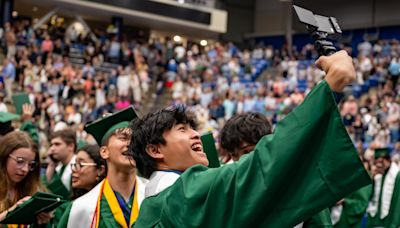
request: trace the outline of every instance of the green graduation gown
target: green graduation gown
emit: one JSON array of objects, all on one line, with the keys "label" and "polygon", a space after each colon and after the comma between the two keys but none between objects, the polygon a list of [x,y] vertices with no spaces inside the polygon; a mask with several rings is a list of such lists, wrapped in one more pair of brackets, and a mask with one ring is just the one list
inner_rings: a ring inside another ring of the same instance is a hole
[{"label": "green graduation gown", "polygon": [[330,88],[326,82],[322,81],[309,95],[302,104],[293,111],[277,125],[274,134],[263,137],[257,145],[253,153],[243,156],[238,162],[218,168],[209,168],[199,165],[192,167],[184,172],[174,184],[157,195],[146,198],[142,204],[138,219],[134,225],[135,228],[148,227],[276,227],[292,227],[328,207],[347,195],[372,182],[365,170],[349,137],[344,127]]},{"label": "green graduation gown", "polygon": [[[101,219],[99,221],[99,228],[117,227],[121,226],[118,224],[113,216],[112,212],[104,195],[103,195],[100,202],[100,215]],[[59,222],[57,227],[60,228],[67,227],[68,225],[69,216],[72,205],[72,203],[70,203],[67,208],[66,208],[64,213]]]},{"label": "green graduation gown", "polygon": [[306,220],[303,225],[302,228],[307,228],[326,227],[333,227],[330,215],[330,210],[327,208],[315,215],[310,219]]},{"label": "green graduation gown", "polygon": [[20,126],[20,130],[28,133],[34,142],[38,145],[40,145],[39,142],[39,133],[38,128],[34,125],[32,121],[26,121]]},{"label": "green graduation gown", "polygon": [[366,211],[368,204],[370,198],[372,193],[372,185],[368,185],[360,189],[355,192],[350,194],[348,197],[344,198],[343,207],[341,215],[339,221],[333,226],[336,228],[361,228],[362,224],[362,219]]},{"label": "green graduation gown", "polygon": [[42,180],[46,187],[53,193],[61,196],[66,200],[71,200],[72,196],[72,188],[71,177],[72,173],[71,164],[75,162],[76,156],[77,155],[74,155],[67,165],[63,165],[59,164],[56,168],[56,171],[50,181],[47,181],[47,179],[45,175],[42,176]]},{"label": "green graduation gown", "polygon": [[392,196],[389,210],[389,214],[383,219],[381,219],[379,215],[381,214],[381,200],[383,192],[383,185],[386,175],[386,173],[382,179],[380,197],[378,205],[378,209],[377,213],[373,218],[369,213],[367,225],[368,228],[379,227],[392,228],[396,228],[400,227],[400,172],[398,172],[396,177]]},{"label": "green graduation gown", "polygon": [[66,188],[61,180],[60,176],[56,173],[55,172],[49,183],[48,181],[47,183],[45,175],[42,179],[48,189],[53,193],[59,195],[63,197],[63,199],[70,200],[72,196],[72,191],[70,191]]},{"label": "green graduation gown", "polygon": [[[93,222],[93,216],[96,210],[99,194],[102,194],[100,202],[100,211],[99,228],[120,227],[119,223],[116,220],[105,197],[105,195],[101,193],[101,187],[104,181],[101,182],[90,191],[84,195],[76,199],[66,208],[64,213],[57,227],[62,228],[90,227]],[[139,208],[144,198],[145,187],[147,180],[138,176],[136,179],[137,183],[137,197]]]}]

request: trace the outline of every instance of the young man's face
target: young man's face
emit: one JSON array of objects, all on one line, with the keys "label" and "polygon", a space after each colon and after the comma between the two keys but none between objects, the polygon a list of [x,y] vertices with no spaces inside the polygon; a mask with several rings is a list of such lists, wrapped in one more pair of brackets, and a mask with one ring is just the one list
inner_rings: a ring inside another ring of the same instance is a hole
[{"label": "young man's face", "polygon": [[69,155],[71,153],[73,153],[74,147],[74,145],[73,144],[69,145],[60,137],[55,137],[57,138],[53,138],[50,143],[51,145],[49,149],[48,155],[53,157],[55,159],[60,161],[64,161]]},{"label": "young man's face", "polygon": [[374,163],[377,169],[377,172],[382,174],[386,172],[385,171],[389,169],[391,164],[391,163],[390,159],[381,157],[375,159]]},{"label": "young man's face", "polygon": [[121,167],[120,168],[124,167],[129,169],[133,169],[135,167],[136,163],[127,156],[128,147],[130,142],[131,132],[127,129],[123,131],[121,131],[111,135],[108,141],[106,148],[106,152],[102,157],[108,161],[106,162],[113,164],[117,167]]},{"label": "young man's face", "polygon": [[205,153],[204,152],[199,133],[192,128],[189,124],[176,124],[169,130],[163,133],[163,136],[167,144],[158,146],[159,151],[162,155],[162,162],[170,169],[183,171],[195,165],[200,164],[207,166],[209,163]]}]

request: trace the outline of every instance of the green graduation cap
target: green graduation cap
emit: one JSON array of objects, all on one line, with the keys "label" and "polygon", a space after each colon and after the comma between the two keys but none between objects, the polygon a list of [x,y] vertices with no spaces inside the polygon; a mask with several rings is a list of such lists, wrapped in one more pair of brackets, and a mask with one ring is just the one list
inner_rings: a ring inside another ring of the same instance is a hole
[{"label": "green graduation cap", "polygon": [[380,157],[390,157],[389,150],[388,148],[378,148],[376,149],[375,149],[374,153],[375,159],[379,158]]},{"label": "green graduation cap", "polygon": [[211,132],[208,133],[204,134],[201,136],[201,140],[203,145],[204,152],[206,153],[207,158],[209,162],[209,168],[215,168],[220,167],[220,161],[219,163],[218,153],[215,145],[215,141]]},{"label": "green graduation cap", "polygon": [[13,120],[21,118],[20,117],[20,115],[15,114],[7,112],[0,112],[0,123],[4,123],[9,122]]},{"label": "green graduation cap", "polygon": [[132,105],[130,107],[105,117],[97,120],[86,125],[84,129],[94,137],[99,146],[102,146],[107,139],[118,129],[129,127],[129,122],[138,117]]},{"label": "green graduation cap", "polygon": [[53,194],[41,192],[37,192],[28,200],[18,206],[13,210],[7,213],[6,218],[0,222],[0,223],[5,224],[31,224],[36,221],[36,217],[39,213],[44,212],[49,212],[53,210],[65,202],[62,198],[63,197]]},{"label": "green graduation cap", "polygon": [[88,143],[88,142],[84,140],[80,139],[81,140],[78,140],[76,148],[77,153],[78,152],[84,147],[89,144]]},{"label": "green graduation cap", "polygon": [[30,104],[30,102],[29,97],[27,93],[19,93],[12,96],[13,103],[15,107],[17,115],[18,114],[22,114],[22,108],[23,104]]}]

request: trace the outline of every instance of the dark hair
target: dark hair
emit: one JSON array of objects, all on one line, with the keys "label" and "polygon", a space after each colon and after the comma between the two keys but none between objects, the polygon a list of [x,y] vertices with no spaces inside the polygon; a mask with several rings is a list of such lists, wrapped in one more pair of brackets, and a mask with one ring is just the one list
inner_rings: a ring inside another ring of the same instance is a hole
[{"label": "dark hair", "polygon": [[147,178],[149,178],[156,169],[156,161],[146,152],[146,148],[149,144],[158,145],[165,145],[166,142],[163,136],[163,133],[169,130],[174,126],[178,124],[189,124],[195,130],[197,126],[194,115],[183,106],[178,106],[174,107],[168,107],[154,113],[150,113],[143,117],[134,119],[131,124],[132,134],[128,155],[132,156],[136,163],[137,168],[140,174]]},{"label": "dark hair", "polygon": [[[98,145],[94,145],[90,144],[91,145],[86,145],[79,149],[77,152],[81,151],[85,151],[89,156],[96,164],[97,169],[103,165],[106,169],[107,165],[106,160],[102,158],[100,154],[100,148]],[[104,176],[101,177],[102,180],[106,175],[106,171],[104,175]]]},{"label": "dark hair", "polygon": [[76,135],[75,131],[74,131],[71,129],[65,129],[57,131],[56,131],[51,134],[50,141],[55,138],[61,137],[60,138],[68,145],[74,144],[74,152],[75,152],[77,144]]},{"label": "dark hair", "polygon": [[271,125],[267,118],[263,114],[259,113],[250,112],[234,116],[228,120],[220,132],[220,144],[221,148],[226,150],[228,153],[232,154],[236,149],[240,148],[242,142],[244,142],[255,145],[262,137],[266,135],[271,133]]},{"label": "dark hair", "polygon": [[[99,183],[106,177],[107,173],[107,165],[105,160],[101,157],[100,152],[100,147],[97,145],[85,145],[76,152],[82,151],[86,152],[89,156],[96,164],[96,168],[99,168],[104,165],[105,171],[97,180],[96,178],[96,185]],[[75,199],[87,193],[88,191],[85,189],[73,189],[73,197],[71,198]]]}]

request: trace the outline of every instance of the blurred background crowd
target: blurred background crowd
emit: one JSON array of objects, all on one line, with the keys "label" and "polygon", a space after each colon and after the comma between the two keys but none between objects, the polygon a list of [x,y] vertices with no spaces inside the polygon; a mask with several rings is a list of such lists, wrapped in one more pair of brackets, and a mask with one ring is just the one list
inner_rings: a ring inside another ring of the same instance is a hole
[{"label": "blurred background crowd", "polygon": [[[251,49],[242,49],[231,43],[217,43],[202,45],[188,42],[184,44],[174,37],[163,40],[133,40],[126,37],[119,39],[113,32],[96,30],[89,34],[82,34],[57,26],[35,30],[28,20],[19,20],[12,24],[6,23],[0,32],[1,53],[0,96],[0,112],[14,112],[11,100],[12,95],[19,92],[27,92],[34,107],[33,121],[40,131],[40,149],[44,158],[48,145],[48,137],[51,132],[70,127],[77,131],[78,139],[92,141],[83,129],[83,125],[100,117],[104,114],[120,110],[132,104],[143,114],[168,105],[184,104],[195,110],[200,126],[200,132],[213,131],[216,136],[226,120],[236,114],[250,111],[263,113],[274,124],[299,105],[307,94],[325,74],[313,65],[318,55],[311,44],[289,50],[285,45],[278,49],[271,46],[258,45]],[[360,154],[368,160],[372,157],[374,148],[389,147],[394,158],[398,160],[400,153],[399,133],[400,119],[399,92],[400,58],[400,46],[397,39],[360,42],[355,50],[344,44],[340,44],[353,58],[357,73],[357,79],[352,86],[346,88],[344,101],[340,105],[340,112],[349,133]]]}]

